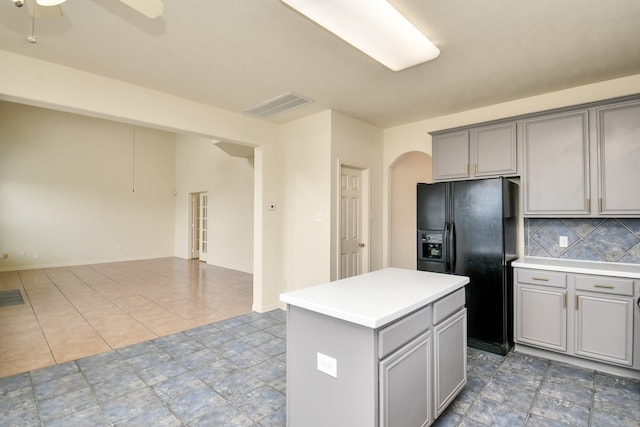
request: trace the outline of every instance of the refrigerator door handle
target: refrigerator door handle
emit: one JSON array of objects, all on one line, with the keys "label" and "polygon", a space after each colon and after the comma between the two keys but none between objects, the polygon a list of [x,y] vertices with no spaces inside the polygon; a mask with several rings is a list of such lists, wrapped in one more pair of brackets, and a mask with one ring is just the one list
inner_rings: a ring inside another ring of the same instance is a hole
[{"label": "refrigerator door handle", "polygon": [[443,245],[444,269],[446,273],[450,272],[449,246],[450,242],[449,240],[450,230],[450,223],[446,221],[444,229]]},{"label": "refrigerator door handle", "polygon": [[449,229],[448,251],[449,253],[448,258],[449,270],[451,273],[455,273],[456,263],[456,248],[455,227],[455,223],[451,222],[449,225],[450,231]]}]

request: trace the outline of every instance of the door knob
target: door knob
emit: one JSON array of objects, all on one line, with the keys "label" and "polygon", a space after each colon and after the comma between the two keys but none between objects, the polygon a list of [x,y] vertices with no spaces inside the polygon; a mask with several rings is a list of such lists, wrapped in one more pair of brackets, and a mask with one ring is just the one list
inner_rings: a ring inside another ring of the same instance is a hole
[{"label": "door knob", "polygon": [[360,242],[358,246],[361,248],[365,247],[365,244],[361,242]]}]

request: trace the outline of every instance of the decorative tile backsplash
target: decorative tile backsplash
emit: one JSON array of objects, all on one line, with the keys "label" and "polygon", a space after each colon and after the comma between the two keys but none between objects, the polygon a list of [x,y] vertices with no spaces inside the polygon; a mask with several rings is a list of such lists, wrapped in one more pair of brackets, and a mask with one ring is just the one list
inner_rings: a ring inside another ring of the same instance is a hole
[{"label": "decorative tile backsplash", "polygon": [[[524,226],[526,235],[525,248],[525,255],[530,256],[578,260],[640,264],[640,219],[630,218],[609,218],[605,219],[593,218],[578,219],[570,218],[549,219],[545,218],[525,218]],[[568,247],[559,247],[559,236],[566,236],[568,240]]]}]

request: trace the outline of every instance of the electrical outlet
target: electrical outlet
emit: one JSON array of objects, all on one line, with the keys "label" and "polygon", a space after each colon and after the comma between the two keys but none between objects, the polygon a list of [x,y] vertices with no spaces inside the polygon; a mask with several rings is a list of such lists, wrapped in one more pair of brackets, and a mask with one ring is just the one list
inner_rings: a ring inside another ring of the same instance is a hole
[{"label": "electrical outlet", "polygon": [[318,352],[317,355],[317,369],[322,372],[335,378],[337,378],[337,361],[336,359],[326,355]]},{"label": "electrical outlet", "polygon": [[559,239],[559,247],[565,248],[568,247],[568,237],[566,236],[560,236]]}]

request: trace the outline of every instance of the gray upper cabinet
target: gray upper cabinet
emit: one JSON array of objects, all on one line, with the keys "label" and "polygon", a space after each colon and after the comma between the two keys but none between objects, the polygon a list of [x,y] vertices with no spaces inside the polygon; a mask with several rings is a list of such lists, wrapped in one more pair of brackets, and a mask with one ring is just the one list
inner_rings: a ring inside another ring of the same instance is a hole
[{"label": "gray upper cabinet", "polygon": [[589,151],[588,110],[574,111],[549,115],[523,120],[521,126],[524,151],[523,172],[523,211],[525,216],[551,216],[555,217],[580,216],[590,215]]},{"label": "gray upper cabinet", "polygon": [[514,175],[517,173],[516,125],[514,122],[486,126],[470,129],[473,164],[473,173],[475,177],[488,177]]},{"label": "gray upper cabinet", "polygon": [[509,122],[476,127],[466,130],[456,131],[434,135],[432,142],[434,180],[439,181],[480,178],[513,175],[517,174],[516,122]]},{"label": "gray upper cabinet", "polygon": [[435,135],[432,141],[433,165],[433,176],[434,180],[448,180],[469,178],[469,157],[470,153],[469,146],[469,132],[465,130],[445,134]]},{"label": "gray upper cabinet", "polygon": [[640,180],[640,100],[596,109],[597,121],[597,150],[598,172],[598,212],[602,215],[624,216],[629,215],[640,215],[640,191],[636,188]]}]

